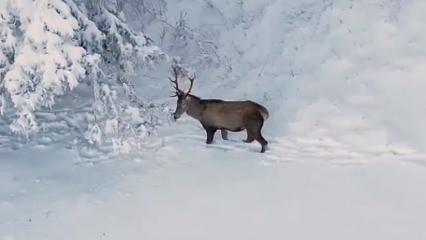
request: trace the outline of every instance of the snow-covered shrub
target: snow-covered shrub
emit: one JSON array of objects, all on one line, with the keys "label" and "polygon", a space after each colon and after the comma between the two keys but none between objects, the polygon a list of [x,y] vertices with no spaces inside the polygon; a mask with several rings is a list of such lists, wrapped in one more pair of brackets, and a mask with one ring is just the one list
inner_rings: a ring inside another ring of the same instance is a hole
[{"label": "snow-covered shrub", "polygon": [[[0,112],[4,114],[8,109],[12,120],[10,127],[13,132],[27,136],[38,130],[37,112],[45,108],[52,109],[56,103],[57,97],[69,93],[80,84],[84,84],[91,89],[88,94],[79,97],[87,98],[86,102],[92,105],[88,119],[89,129],[90,142],[99,144],[104,142],[102,136],[109,138],[108,143],[123,139],[127,132],[140,132],[138,137],[144,137],[148,131],[139,130],[145,125],[152,127],[151,116],[143,116],[145,104],[134,94],[134,75],[143,68],[162,58],[164,54],[141,33],[136,33],[128,28],[118,2],[113,0],[105,1],[89,0],[85,1],[63,0],[5,0],[0,2],[0,94]],[[117,131],[111,131],[113,121]]]},{"label": "snow-covered shrub", "polygon": [[[129,22],[133,28],[143,31],[149,32],[150,36],[162,50],[171,56],[179,56],[184,64],[200,71],[216,67],[220,64],[221,60],[217,54],[217,36],[219,36],[215,22],[217,17],[222,15],[209,1],[188,2],[173,0],[122,0],[123,10],[129,18]],[[190,5],[194,7],[194,10],[199,8],[203,10],[204,15],[196,15],[188,14],[186,7]],[[193,22],[195,17],[198,24]],[[208,25],[203,23],[209,22]],[[216,16],[211,17],[212,14]]]}]

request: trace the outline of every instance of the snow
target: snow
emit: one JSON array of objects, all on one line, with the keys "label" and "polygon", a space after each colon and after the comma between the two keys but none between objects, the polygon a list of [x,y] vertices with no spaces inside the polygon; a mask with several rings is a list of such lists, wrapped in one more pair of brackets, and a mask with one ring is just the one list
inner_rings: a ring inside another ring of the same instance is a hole
[{"label": "snow", "polygon": [[[0,214],[5,217],[0,219],[0,239],[172,239],[310,239],[423,239],[426,235],[426,193],[421,183],[426,180],[426,168],[413,159],[391,156],[360,159],[345,164],[321,157],[321,151],[309,150],[310,143],[299,144],[281,152],[277,143],[271,142],[270,151],[260,155],[256,144],[249,145],[240,142],[243,136],[231,135],[231,141],[216,140],[212,146],[205,146],[202,130],[188,117],[172,126],[166,129],[153,141],[149,150],[134,158],[121,158],[99,161],[78,160],[74,152],[45,148],[6,152],[2,154],[0,181],[3,186],[0,191]],[[271,159],[275,154],[283,158]],[[333,148],[333,142],[324,145]],[[286,155],[294,156],[290,160]]]},{"label": "snow", "polygon": [[[9,121],[0,117],[0,240],[41,239],[195,239],[253,240],[262,239],[365,239],[426,240],[426,191],[422,183],[426,182],[426,141],[425,108],[425,40],[424,26],[426,2],[421,0],[328,1],[304,0],[277,1],[273,0],[251,1],[192,1],[170,0],[157,22],[144,25],[144,30],[161,46],[142,46],[138,56],[149,60],[149,55],[161,55],[163,50],[172,57],[178,54],[183,64],[197,73],[193,93],[204,98],[251,99],[268,107],[271,117],[265,123],[264,134],[269,143],[269,150],[264,154],[259,153],[260,145],[243,143],[244,133],[230,134],[230,141],[223,141],[217,133],[213,144],[205,145],[205,134],[198,122],[186,116],[176,122],[159,120],[161,128],[155,136],[144,124],[151,108],[140,109],[130,106],[114,113],[120,117],[110,119],[107,115],[119,107],[116,89],[99,82],[94,85],[104,104],[97,105],[106,116],[101,127],[87,114],[90,104],[78,98],[88,93],[76,80],[83,72],[79,64],[67,69],[66,79],[70,88],[75,87],[78,94],[59,99],[59,107],[35,112],[41,129],[54,129],[25,144],[9,136],[5,128]],[[175,107],[175,99],[168,98],[171,88],[167,79],[169,63],[163,64],[137,76],[136,94],[166,108],[162,114]],[[83,22],[89,22],[82,35],[100,40],[103,36],[98,28],[82,14]],[[83,57],[84,52],[71,46],[62,57],[77,60]],[[19,118],[23,127],[35,122],[31,111]],[[30,56],[35,52],[27,51],[18,61],[37,61],[42,56]],[[80,11],[71,1],[65,1],[70,8],[61,5],[62,13]],[[87,64],[96,64],[103,56],[87,56]],[[114,22],[118,16],[105,14],[104,18]],[[90,146],[106,142],[110,145],[95,149]],[[44,61],[61,62],[65,59],[49,58]],[[15,3],[26,11],[23,0]],[[130,128],[130,124],[141,124],[139,128]],[[139,18],[128,20],[139,25]],[[75,137],[84,136],[87,144]],[[173,22],[183,28],[174,29]],[[12,91],[19,86],[10,85]]]},{"label": "snow", "polygon": [[[19,24],[6,24],[1,28],[6,30],[6,34],[12,27],[14,30],[13,37],[9,38],[14,42],[1,47],[4,52],[9,52],[10,69],[6,68],[1,87],[5,94],[9,94],[12,102],[18,113],[18,119],[10,126],[14,132],[26,135],[31,132],[37,130],[37,123],[33,112],[43,107],[52,108],[55,96],[65,94],[67,87],[74,89],[78,83],[77,79],[81,79],[85,73],[82,64],[86,51],[73,39],[78,28],[78,22],[72,15],[69,8],[64,2],[58,1],[53,2],[47,1],[25,1],[12,2],[6,1],[4,9],[12,11],[4,15],[9,22],[19,22]],[[27,9],[14,12],[14,7],[18,9],[22,8]],[[32,12],[27,16],[29,8]]]},{"label": "snow", "polygon": [[[418,121],[425,118],[425,111],[414,106],[425,99],[421,92],[426,82],[422,79],[424,67],[424,48],[418,45],[424,36],[418,27],[424,15],[412,13],[417,9],[425,9],[424,1],[412,1],[401,3],[397,1],[320,1],[305,0],[307,1],[289,1],[284,4],[280,1],[244,2],[243,7],[248,12],[239,23],[229,26],[219,27],[218,54],[229,60],[233,70],[226,74],[219,73],[222,80],[215,75],[197,83],[201,88],[201,95],[208,97],[239,98],[254,98],[272,109],[273,126],[277,128],[275,133],[313,138],[318,138],[325,135],[343,143],[354,145],[362,145],[367,142],[344,138],[350,132],[362,139],[369,139],[366,148],[372,145],[410,146],[423,151],[426,125]],[[224,15],[229,10],[228,1],[218,1],[215,5]],[[197,17],[188,17],[190,21],[202,24],[209,19],[199,22]],[[235,11],[223,17],[224,19],[235,17]],[[374,139],[364,133],[374,133],[378,137]],[[282,119],[289,124],[281,128]],[[350,126],[354,121],[358,128]],[[411,96],[406,96],[403,92],[409,92]],[[306,131],[314,127],[317,131]],[[361,128],[358,122],[365,122]],[[191,12],[188,6],[185,11]],[[328,117],[323,120],[324,113]],[[304,121],[306,126],[300,126]]]}]

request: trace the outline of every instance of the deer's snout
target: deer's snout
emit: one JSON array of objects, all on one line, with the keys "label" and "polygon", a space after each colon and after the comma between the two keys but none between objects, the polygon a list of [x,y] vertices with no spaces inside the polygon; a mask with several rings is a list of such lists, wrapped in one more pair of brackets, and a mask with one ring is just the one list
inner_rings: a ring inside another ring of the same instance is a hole
[{"label": "deer's snout", "polygon": [[180,118],[181,114],[179,114],[175,112],[175,113],[172,114],[173,120],[175,121]]}]

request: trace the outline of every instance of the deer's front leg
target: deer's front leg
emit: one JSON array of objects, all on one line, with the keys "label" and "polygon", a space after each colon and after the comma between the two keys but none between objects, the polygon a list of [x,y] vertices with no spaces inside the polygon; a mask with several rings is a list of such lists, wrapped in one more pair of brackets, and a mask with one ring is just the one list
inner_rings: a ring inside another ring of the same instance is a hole
[{"label": "deer's front leg", "polygon": [[213,140],[215,132],[218,130],[215,128],[207,127],[209,128],[205,128],[207,134],[207,138],[206,142],[207,144],[211,144]]},{"label": "deer's front leg", "polygon": [[223,141],[224,140],[228,140],[228,131],[225,129],[221,129],[221,133]]}]

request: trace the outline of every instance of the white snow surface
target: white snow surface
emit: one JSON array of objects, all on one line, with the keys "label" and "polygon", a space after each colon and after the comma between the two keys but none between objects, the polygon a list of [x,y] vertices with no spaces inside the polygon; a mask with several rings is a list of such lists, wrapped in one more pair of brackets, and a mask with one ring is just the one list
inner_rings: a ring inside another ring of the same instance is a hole
[{"label": "white snow surface", "polygon": [[426,235],[426,192],[422,183],[426,180],[426,169],[421,157],[402,158],[389,156],[355,160],[351,162],[343,162],[322,156],[329,148],[319,145],[315,151],[309,143],[290,143],[284,148],[272,141],[269,153],[260,154],[258,144],[242,144],[240,135],[232,135],[232,140],[228,141],[217,139],[213,145],[204,145],[201,130],[193,120],[186,118],[169,129],[163,129],[159,137],[152,141],[151,149],[137,157],[100,161],[78,160],[73,152],[47,148],[31,149],[27,151],[12,151],[2,153],[0,176],[2,187],[0,191],[0,239],[205,239],[350,239],[424,239]]},{"label": "white snow surface", "polygon": [[[63,150],[64,144],[40,140],[27,147],[14,148],[5,135],[0,141],[0,240],[43,239],[143,239],[152,240],[175,239],[194,240],[203,239],[240,240],[277,239],[375,240],[379,239],[426,240],[426,191],[423,185],[426,180],[426,110],[422,105],[426,100],[424,26],[426,2],[421,0],[351,0],[321,1],[316,0],[208,1],[186,1],[170,0],[167,13],[170,21],[178,19],[180,11],[186,11],[188,24],[194,28],[214,32],[212,41],[217,43],[217,53],[221,63],[219,67],[192,66],[199,71],[193,93],[205,98],[250,99],[265,105],[271,111],[271,118],[265,123],[264,134],[270,145],[266,154],[259,154],[260,145],[241,143],[245,133],[231,134],[229,141],[221,140],[218,133],[213,145],[206,145],[204,132],[198,122],[186,116],[160,129],[158,135],[148,140],[143,151],[113,158],[103,157],[81,158],[72,147]],[[170,89],[165,70],[161,70],[153,80],[141,79],[139,93],[148,99],[174,106],[174,100],[166,98]],[[157,32],[151,29],[154,40]]]}]

